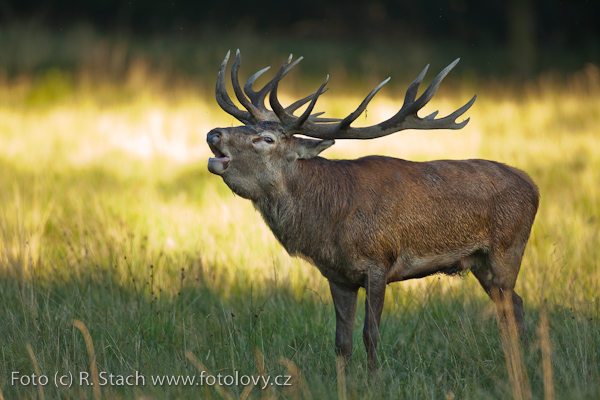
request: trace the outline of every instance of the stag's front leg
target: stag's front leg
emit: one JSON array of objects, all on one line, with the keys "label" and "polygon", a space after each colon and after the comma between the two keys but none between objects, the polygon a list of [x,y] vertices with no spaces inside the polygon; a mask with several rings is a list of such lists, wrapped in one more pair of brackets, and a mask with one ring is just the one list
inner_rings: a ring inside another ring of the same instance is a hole
[{"label": "stag's front leg", "polygon": [[344,357],[346,365],[347,366],[351,360],[353,343],[352,341],[355,318],[356,313],[358,288],[353,288],[338,284],[334,282],[330,281],[330,289],[332,296],[336,314],[336,333],[335,340],[336,354]]},{"label": "stag's front leg", "polygon": [[363,340],[367,351],[369,368],[373,372],[376,368],[376,351],[379,335],[379,326],[385,297],[386,283],[385,274],[381,270],[373,269],[368,274],[365,280],[366,299],[365,302],[365,322],[363,332]]}]

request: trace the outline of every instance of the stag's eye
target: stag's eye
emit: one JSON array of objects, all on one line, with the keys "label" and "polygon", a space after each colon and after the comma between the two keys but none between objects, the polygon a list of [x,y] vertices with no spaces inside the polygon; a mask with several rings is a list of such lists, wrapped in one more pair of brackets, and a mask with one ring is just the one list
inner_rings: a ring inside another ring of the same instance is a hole
[{"label": "stag's eye", "polygon": [[259,143],[261,141],[265,142],[263,143],[271,144],[275,143],[275,139],[273,137],[269,136],[257,136],[259,137],[255,137],[252,139],[252,143],[255,144]]}]

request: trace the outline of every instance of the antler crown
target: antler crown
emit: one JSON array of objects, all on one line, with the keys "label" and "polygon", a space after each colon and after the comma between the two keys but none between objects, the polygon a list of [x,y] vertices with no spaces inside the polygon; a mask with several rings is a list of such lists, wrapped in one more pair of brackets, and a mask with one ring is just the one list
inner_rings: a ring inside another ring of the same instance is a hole
[{"label": "antler crown", "polygon": [[[364,111],[369,103],[376,94],[391,78],[388,78],[375,87],[365,98],[356,110],[343,119],[321,118],[323,112],[312,114],[316,102],[321,94],[326,92],[329,75],[316,92],[283,108],[277,97],[278,84],[304,57],[300,57],[293,61],[291,54],[272,80],[255,92],[253,85],[257,78],[267,71],[270,67],[258,71],[247,80],[242,91],[237,74],[241,63],[241,53],[237,49],[235,60],[231,68],[231,78],[236,98],[246,110],[241,110],[231,101],[225,86],[225,72],[230,55],[229,51],[219,69],[216,87],[216,100],[222,109],[246,125],[254,125],[262,121],[276,121],[282,124],[284,131],[289,135],[298,134],[323,139],[370,139],[385,136],[404,129],[461,129],[469,122],[469,118],[457,124],[456,119],[462,115],[472,106],[476,99],[476,95],[467,103],[446,117],[435,119],[437,111],[423,118],[418,117],[417,112],[421,109],[432,99],[444,78],[456,65],[461,59],[457,59],[441,71],[420,97],[416,98],[419,86],[428,70],[428,64],[408,88],[401,109],[392,117],[378,124],[366,127],[354,127],[350,126]],[[307,103],[310,103],[301,116],[295,116],[294,112]],[[266,96],[269,95],[270,111],[265,104]]]}]

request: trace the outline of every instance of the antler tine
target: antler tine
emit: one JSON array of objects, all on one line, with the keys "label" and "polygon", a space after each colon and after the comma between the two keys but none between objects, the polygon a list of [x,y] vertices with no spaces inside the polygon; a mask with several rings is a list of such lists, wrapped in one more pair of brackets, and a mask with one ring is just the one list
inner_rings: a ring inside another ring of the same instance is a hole
[{"label": "antler tine", "polygon": [[[313,98],[317,93],[316,92],[299,100],[286,107],[285,108],[286,112],[293,114],[294,112],[305,104],[311,101]],[[321,94],[327,91],[329,89],[325,87],[321,93]]]},{"label": "antler tine", "polygon": [[[274,84],[271,90],[270,89],[269,100],[270,104],[273,111],[279,119],[281,123],[285,126],[290,126],[294,125],[296,117],[294,117],[286,112],[286,111],[279,101],[277,97],[278,83],[289,70],[288,66],[290,65],[292,58],[291,53],[287,60],[277,73],[273,80],[266,85]],[[296,62],[291,65],[295,65],[298,61],[297,59]]]},{"label": "antler tine", "polygon": [[[269,70],[272,67],[268,66],[258,71],[249,78],[246,82],[244,86],[244,91],[249,98],[256,97],[256,96],[259,92],[253,91],[252,86],[256,80],[257,79],[265,72]],[[266,89],[264,88],[264,86],[262,90]]]},{"label": "antler tine", "polygon": [[251,102],[244,94],[240,86],[238,75],[239,68],[241,63],[241,53],[238,48],[236,52],[236,57],[234,62],[231,68],[231,78],[234,92],[239,102],[247,109],[254,119],[254,123],[265,119],[265,115],[256,107]]},{"label": "antler tine", "polygon": [[[455,60],[438,74],[434,80],[420,97],[414,102],[412,107],[416,107],[418,110],[425,106],[433,97],[437,91],[442,81],[448,74],[458,63],[461,60],[458,58]],[[422,72],[423,76],[427,69],[427,68]]]},{"label": "antler tine", "polygon": [[309,117],[308,121],[322,123],[334,123],[339,122],[342,120],[338,118],[319,118],[311,116],[312,117]]},{"label": "antler tine", "polygon": [[407,105],[415,101],[419,86],[427,72],[430,65],[428,64],[422,71],[417,78],[413,81],[409,87],[406,92],[405,98],[402,109]]},{"label": "antler tine", "polygon": [[323,84],[319,88],[316,93],[312,97],[312,99],[306,110],[304,112],[300,117],[298,117],[294,123],[294,128],[300,129],[303,124],[307,121],[311,114],[317,101],[319,96],[324,92],[324,89],[327,84],[329,79],[329,75],[327,75],[325,80]]},{"label": "antler tine", "polygon": [[253,91],[252,86],[256,79],[260,76],[265,72],[270,69],[270,65],[257,72],[250,77],[246,82],[244,86],[244,91],[254,106],[265,113],[269,113],[264,103],[264,100],[270,88],[268,82],[259,92]]},{"label": "antler tine", "polygon": [[238,109],[231,100],[226,90],[224,74],[231,53],[228,51],[221,65],[218,73],[216,86],[215,90],[216,100],[220,107],[226,112],[245,124],[249,124],[253,122],[253,116],[249,112]]},{"label": "antler tine", "polygon": [[377,93],[392,77],[388,77],[387,79],[382,82],[371,91],[366,97],[356,110],[341,121],[339,125],[341,130],[345,127],[349,127],[351,123],[357,119],[364,111],[369,103],[372,99]]},{"label": "antler tine", "polygon": [[456,123],[455,120],[467,111],[474,103],[478,95],[474,95],[472,99],[464,105],[458,109],[447,116],[436,120],[432,118],[439,112],[435,111],[432,115],[423,119],[429,119],[434,122],[442,125],[441,128],[450,129],[460,129],[464,127],[471,120],[468,118],[463,121],[459,123]]},{"label": "antler tine", "polygon": [[331,123],[336,122],[340,122],[341,120],[342,119],[336,118],[318,118],[319,116],[324,114],[326,112],[319,112],[309,116],[308,120],[314,122]]},{"label": "antler tine", "polygon": [[248,79],[244,86],[244,91],[250,99],[253,105],[263,112],[269,112],[264,104],[267,94],[272,91],[273,87],[299,63],[304,57],[300,57],[290,64],[291,58],[291,54],[287,61],[278,73],[283,69],[281,76],[277,75],[262,88],[258,91],[253,91],[252,86],[256,79],[271,67],[267,67],[257,72]]}]

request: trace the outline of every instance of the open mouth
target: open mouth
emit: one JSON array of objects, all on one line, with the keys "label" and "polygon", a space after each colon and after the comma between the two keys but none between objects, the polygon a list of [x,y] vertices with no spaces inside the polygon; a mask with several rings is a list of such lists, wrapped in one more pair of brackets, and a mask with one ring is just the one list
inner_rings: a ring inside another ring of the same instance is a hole
[{"label": "open mouth", "polygon": [[209,143],[209,146],[215,157],[209,159],[208,164],[208,168],[210,172],[215,174],[220,175],[227,169],[230,159],[231,158],[224,153],[214,145]]}]

